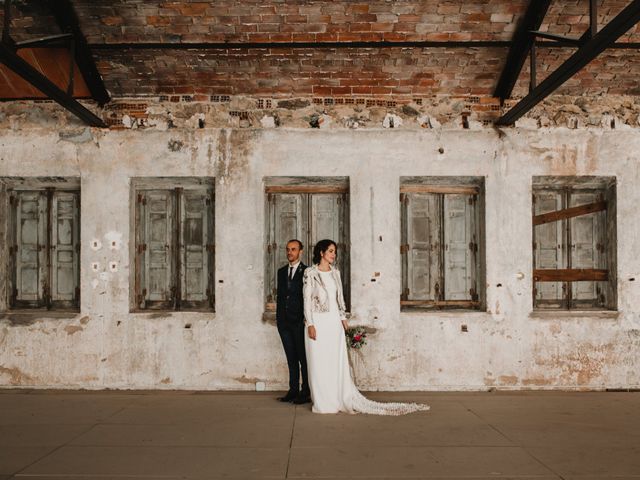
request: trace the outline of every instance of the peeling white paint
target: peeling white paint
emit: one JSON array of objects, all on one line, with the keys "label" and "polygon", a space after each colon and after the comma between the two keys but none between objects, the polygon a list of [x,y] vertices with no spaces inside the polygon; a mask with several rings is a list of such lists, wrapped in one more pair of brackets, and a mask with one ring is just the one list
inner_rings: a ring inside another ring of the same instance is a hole
[{"label": "peeling white paint", "polygon": [[[3,176],[78,176],[82,177],[81,260],[81,312],[70,318],[54,318],[46,312],[29,326],[14,324],[5,314],[0,321],[2,333],[0,364],[11,370],[0,374],[0,385],[72,388],[255,389],[258,380],[271,390],[286,387],[287,369],[276,327],[263,319],[264,205],[264,176],[348,176],[350,181],[352,324],[375,329],[355,364],[357,381],[363,389],[436,390],[507,388],[638,388],[640,384],[640,276],[640,223],[637,219],[640,143],[638,130],[566,128],[476,130],[425,128],[382,130],[382,117],[376,117],[378,129],[332,129],[198,130],[172,129],[168,132],[133,130],[94,132],[95,142],[60,142],[56,129],[40,128],[0,131]],[[531,307],[531,177],[539,175],[604,175],[618,178],[618,312],[535,315]],[[399,176],[449,176],[454,175],[484,176],[486,189],[487,301],[489,312],[400,312],[400,224],[398,202]],[[216,312],[134,312],[131,305],[132,271],[130,178],[149,176],[216,176]],[[184,147],[172,153],[167,147],[170,140],[181,141]],[[86,316],[92,319],[79,330],[79,319]]]}]

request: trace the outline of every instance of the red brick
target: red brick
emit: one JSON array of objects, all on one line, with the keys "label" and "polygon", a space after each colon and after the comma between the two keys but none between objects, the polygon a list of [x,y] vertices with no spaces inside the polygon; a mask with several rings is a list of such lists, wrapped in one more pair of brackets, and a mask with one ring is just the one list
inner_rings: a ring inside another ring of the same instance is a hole
[{"label": "red brick", "polygon": [[203,16],[210,5],[208,2],[195,2],[193,3],[186,3],[180,6],[179,10],[182,15]]},{"label": "red brick", "polygon": [[314,95],[331,95],[332,87],[317,86],[313,86],[312,92],[313,90]]},{"label": "red brick", "polygon": [[348,12],[365,14],[369,12],[369,5],[365,4],[351,4],[347,6],[346,11]]},{"label": "red brick", "polygon": [[104,25],[113,26],[118,26],[123,24],[123,18],[118,16],[105,16],[107,17],[102,17],[101,20]]},{"label": "red brick", "polygon": [[372,93],[372,87],[366,86],[355,86],[351,88],[352,93],[355,95],[371,95]]},{"label": "red brick", "polygon": [[148,16],[146,19],[148,24],[151,25],[155,26],[162,25],[167,25],[171,24],[171,17],[152,16]]},{"label": "red brick", "polygon": [[349,30],[352,32],[367,32],[371,31],[371,24],[369,23],[353,23],[349,25]]},{"label": "red brick", "polygon": [[286,15],[284,18],[285,23],[306,23],[307,21],[307,17],[302,15]]}]

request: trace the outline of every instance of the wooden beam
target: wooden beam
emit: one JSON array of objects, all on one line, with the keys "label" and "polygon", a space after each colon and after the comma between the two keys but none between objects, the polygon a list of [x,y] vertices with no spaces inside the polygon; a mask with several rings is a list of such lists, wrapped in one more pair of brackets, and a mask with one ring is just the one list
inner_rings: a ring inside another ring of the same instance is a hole
[{"label": "wooden beam", "polygon": [[504,100],[510,97],[530,50],[535,40],[535,36],[531,34],[531,31],[538,30],[551,4],[551,0],[530,0],[528,7],[513,36],[512,43],[505,64],[494,92],[494,96]]},{"label": "wooden beam", "polygon": [[93,99],[101,106],[109,102],[110,96],[105,86],[95,63],[92,52],[80,27],[77,15],[70,0],[46,0],[49,6],[54,15],[59,26],[63,32],[72,34],[75,45],[75,61],[91,93]]},{"label": "wooden beam", "polygon": [[608,281],[608,270],[598,269],[534,269],[533,278],[535,282],[564,282],[587,281]]},{"label": "wooden beam", "polygon": [[91,126],[103,128],[107,127],[103,120],[85,107],[72,97],[58,87],[51,81],[4,44],[0,43],[0,62],[4,63],[11,70],[50,98],[58,103],[68,110],[72,112],[86,123]]},{"label": "wooden beam", "polygon": [[535,226],[584,215],[596,212],[607,210],[607,201],[601,201],[594,203],[564,209],[539,215],[533,217],[533,225]]},{"label": "wooden beam", "polygon": [[[495,124],[499,126],[511,125],[548,96],[606,49],[614,45],[617,39],[640,21],[640,0],[634,0],[597,33],[593,37],[586,40],[574,54],[570,56],[567,60],[510,110],[497,120]],[[587,38],[591,32],[586,32],[582,38]]]},{"label": "wooden beam", "polygon": [[449,186],[445,185],[401,185],[400,189],[400,193],[432,193],[455,194],[460,194],[477,195],[480,189],[476,186],[459,186],[453,185]]}]

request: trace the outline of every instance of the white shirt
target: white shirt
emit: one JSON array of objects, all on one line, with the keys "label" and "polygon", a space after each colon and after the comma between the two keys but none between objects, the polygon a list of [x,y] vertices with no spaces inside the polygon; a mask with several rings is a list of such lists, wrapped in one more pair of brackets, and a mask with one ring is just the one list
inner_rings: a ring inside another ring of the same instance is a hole
[{"label": "white shirt", "polygon": [[293,264],[289,263],[289,268],[293,267],[293,271],[292,269],[290,276],[289,273],[290,269],[288,272],[288,277],[289,275],[291,279],[292,278],[294,277],[298,267],[300,265],[301,261],[299,259],[297,262]]}]

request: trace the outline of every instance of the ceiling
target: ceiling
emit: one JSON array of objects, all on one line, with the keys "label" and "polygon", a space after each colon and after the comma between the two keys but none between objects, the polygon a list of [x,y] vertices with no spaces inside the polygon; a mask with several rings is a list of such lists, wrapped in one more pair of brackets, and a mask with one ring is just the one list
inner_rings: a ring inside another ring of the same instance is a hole
[{"label": "ceiling", "polygon": [[[435,1],[431,0],[316,1],[310,0],[216,1],[66,0],[72,7],[92,59],[111,97],[182,94],[247,95],[270,97],[387,95],[400,96],[459,95],[493,96],[505,67],[512,43],[530,5],[528,0]],[[640,41],[640,29],[636,25],[618,39],[616,48],[609,48],[560,86],[554,93],[575,95],[640,94],[640,55],[636,43]],[[62,33],[51,7],[56,1],[21,1],[13,1],[10,33],[15,42]],[[551,1],[538,31],[578,39],[590,28],[589,0]],[[536,78],[541,81],[575,52],[578,46],[539,37],[536,58]],[[58,41],[54,61],[43,62],[43,53],[30,53],[24,57],[40,71],[60,83],[69,63]],[[600,30],[632,2],[615,0],[597,0],[597,23]],[[526,60],[509,97],[524,97],[529,89],[529,64]],[[1,68],[0,98],[17,98],[12,76],[7,83],[6,68]],[[74,95],[87,96],[79,82]],[[24,90],[25,97],[34,97],[33,91]]]}]

